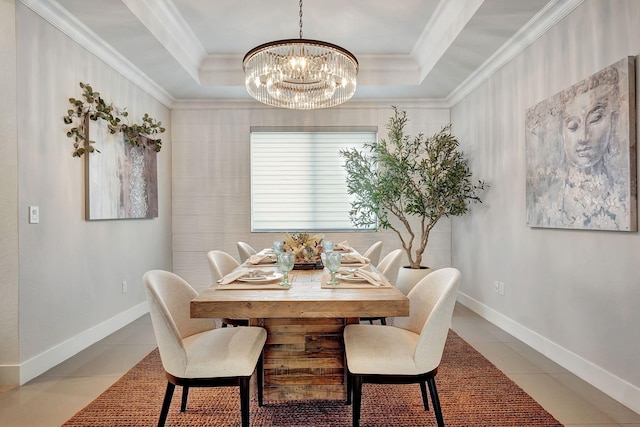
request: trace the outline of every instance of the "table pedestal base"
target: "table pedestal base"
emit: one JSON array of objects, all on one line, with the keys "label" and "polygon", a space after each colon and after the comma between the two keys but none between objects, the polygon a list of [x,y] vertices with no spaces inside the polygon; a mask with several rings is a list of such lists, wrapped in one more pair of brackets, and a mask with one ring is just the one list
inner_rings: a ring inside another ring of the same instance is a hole
[{"label": "table pedestal base", "polygon": [[251,324],[262,326],[268,331],[268,337],[264,350],[264,401],[301,400],[346,400],[346,376],[347,372],[342,334],[346,324],[359,322],[357,318],[268,318],[266,319],[251,319]]}]

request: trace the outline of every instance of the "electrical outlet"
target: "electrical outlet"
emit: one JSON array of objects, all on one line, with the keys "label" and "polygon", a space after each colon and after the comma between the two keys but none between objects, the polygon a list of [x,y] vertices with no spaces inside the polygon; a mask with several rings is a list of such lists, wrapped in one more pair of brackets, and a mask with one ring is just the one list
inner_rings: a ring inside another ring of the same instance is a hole
[{"label": "electrical outlet", "polygon": [[127,281],[122,281],[122,293],[124,294],[128,292],[128,285]]},{"label": "electrical outlet", "polygon": [[497,280],[495,281],[494,282],[494,291],[500,295],[504,295],[505,293],[505,283]]}]

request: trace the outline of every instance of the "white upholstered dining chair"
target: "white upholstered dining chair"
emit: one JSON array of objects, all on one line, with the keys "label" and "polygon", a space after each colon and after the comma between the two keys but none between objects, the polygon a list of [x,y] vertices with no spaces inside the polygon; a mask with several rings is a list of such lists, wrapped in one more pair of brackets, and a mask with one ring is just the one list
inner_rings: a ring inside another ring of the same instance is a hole
[{"label": "white upholstered dining chair", "polygon": [[399,272],[403,251],[402,249],[395,249],[387,254],[380,262],[376,267],[394,286],[396,284]]},{"label": "white upholstered dining chair", "polygon": [[383,242],[381,241],[377,241],[368,248],[363,254],[363,256],[369,259],[370,263],[377,266],[379,262],[381,254]]},{"label": "white upholstered dining chair", "polygon": [[[402,249],[395,249],[385,256],[376,267],[380,273],[384,275],[388,279],[391,284],[395,285],[397,280],[402,256]],[[379,320],[381,324],[385,325],[387,320],[383,317],[367,317],[360,320],[368,321],[371,325],[375,320]]]},{"label": "white upholstered dining chair", "polygon": [[251,256],[256,254],[257,252],[252,246],[245,242],[239,241],[238,240],[237,245],[240,263],[245,261]]},{"label": "white upholstered dining chair", "polygon": [[240,266],[240,263],[232,256],[226,252],[218,250],[212,250],[207,253],[207,257],[209,261],[213,280],[214,283],[225,276],[236,268]]},{"label": "white upholstered dining chair", "polygon": [[408,294],[410,302],[410,315],[406,317],[395,317],[393,326],[361,324],[347,325],[344,330],[344,343],[348,370],[347,393],[347,401],[353,405],[352,427],[358,427],[360,422],[362,383],[395,384],[404,384],[419,383],[425,410],[429,409],[427,393],[426,389],[428,385],[438,427],[443,427],[444,423],[435,381],[437,370],[440,363],[449,330],[460,281],[460,272],[454,268],[442,268],[431,273],[420,281]]},{"label": "white upholstered dining chair", "polygon": [[[238,267],[240,266],[240,263],[232,256],[226,252],[218,250],[212,250],[207,253],[207,257],[209,262],[212,275],[212,279],[214,284]],[[222,318],[222,326],[225,327],[228,325],[237,326],[248,326],[248,319],[240,319]]]},{"label": "white upholstered dining chair", "polygon": [[158,423],[159,427],[163,426],[166,420],[176,384],[182,387],[181,413],[186,410],[189,387],[219,387],[240,386],[241,419],[243,427],[249,427],[250,411],[250,379],[257,366],[258,397],[259,405],[263,404],[262,363],[261,356],[267,335],[266,329],[258,327],[249,327],[216,329],[215,319],[196,319],[190,317],[190,301],[197,296],[197,292],[184,280],[173,273],[160,270],[150,270],[143,277],[153,326],[163,367],[168,381],[165,395]]}]

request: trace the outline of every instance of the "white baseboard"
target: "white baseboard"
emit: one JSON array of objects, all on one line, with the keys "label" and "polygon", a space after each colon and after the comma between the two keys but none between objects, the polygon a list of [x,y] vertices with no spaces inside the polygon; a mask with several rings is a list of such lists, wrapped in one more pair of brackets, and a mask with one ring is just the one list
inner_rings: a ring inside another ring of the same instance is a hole
[{"label": "white baseboard", "polygon": [[485,319],[518,339],[572,373],[587,382],[612,398],[636,412],[640,414],[640,388],[614,375],[589,361],[549,340],[543,336],[529,329],[467,295],[459,292],[458,297],[459,302]]},{"label": "white baseboard", "polygon": [[[0,368],[0,382],[4,379],[5,369],[7,376],[6,381],[17,379],[15,374],[19,372],[19,384],[21,385],[36,377],[88,347],[139,318],[149,311],[147,302],[145,301],[67,340],[24,362],[17,366],[4,366]],[[13,382],[5,385],[14,385],[17,383]]]}]

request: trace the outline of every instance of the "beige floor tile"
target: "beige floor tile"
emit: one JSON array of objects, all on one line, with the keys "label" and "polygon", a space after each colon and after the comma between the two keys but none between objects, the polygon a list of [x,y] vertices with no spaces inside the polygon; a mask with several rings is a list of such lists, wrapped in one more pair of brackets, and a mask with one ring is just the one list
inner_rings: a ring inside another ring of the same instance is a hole
[{"label": "beige floor tile", "polygon": [[554,379],[592,405],[597,407],[610,418],[616,422],[625,426],[640,425],[640,414],[636,413],[627,407],[616,401],[578,377],[568,373],[554,373],[550,374]]},{"label": "beige floor tile", "polygon": [[113,345],[109,346],[99,345],[95,345],[88,348],[79,353],[73,358],[68,360],[45,372],[42,376],[47,377],[76,377],[99,376],[121,376],[125,373],[140,360],[156,347],[153,345],[140,345],[136,343],[128,345]]},{"label": "beige floor tile", "polygon": [[59,426],[94,399],[116,381],[120,377],[89,377],[85,378],[45,379],[40,377],[16,390],[0,394],[0,425],[4,427],[55,427]]},{"label": "beige floor tile", "polygon": [[543,373],[544,371],[514,350],[506,343],[484,342],[475,342],[471,345],[477,350],[497,367],[506,374],[513,373]]},{"label": "beige floor tile", "polygon": [[515,342],[511,342],[507,343],[508,346],[532,363],[547,373],[565,373],[566,369],[559,365],[522,342],[519,341]]},{"label": "beige floor tile", "polygon": [[605,425],[616,425],[615,421],[610,418],[598,409],[547,374],[538,374],[516,373],[507,375],[522,388],[540,404],[544,408],[563,424],[584,425],[602,424]]}]

